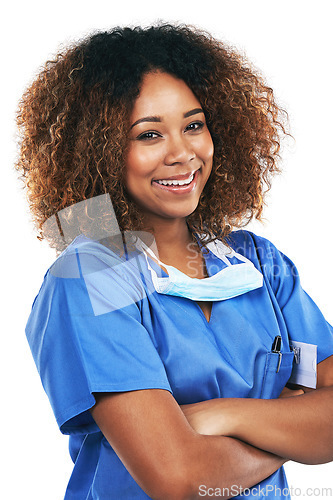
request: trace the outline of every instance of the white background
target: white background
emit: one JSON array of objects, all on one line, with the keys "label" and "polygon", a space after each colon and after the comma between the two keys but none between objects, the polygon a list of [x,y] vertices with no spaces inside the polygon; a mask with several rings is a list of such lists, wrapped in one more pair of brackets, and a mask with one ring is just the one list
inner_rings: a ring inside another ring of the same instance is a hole
[{"label": "white background", "polygon": [[[44,393],[25,338],[24,329],[31,305],[47,268],[54,258],[53,251],[37,240],[31,224],[25,199],[13,168],[16,153],[14,116],[18,99],[41,65],[56,52],[59,46],[97,29],[107,29],[115,25],[139,24],[145,25],[158,19],[190,23],[205,29],[242,50],[266,76],[268,83],[274,88],[279,101],[289,112],[292,132],[296,141],[285,148],[283,155],[284,174],[276,180],[268,201],[265,225],[253,224],[251,229],[267,237],[296,262],[302,278],[303,286],[318,304],[329,322],[333,324],[332,293],[333,270],[332,265],[332,131],[333,102],[332,93],[332,18],[330,1],[319,0],[311,2],[299,0],[260,1],[207,0],[203,2],[68,1],[44,2],[31,0],[23,2],[14,1],[2,12],[1,49],[1,152],[2,174],[1,212],[2,230],[2,327],[1,376],[2,386],[1,437],[2,463],[1,497],[5,499],[57,500],[62,499],[71,470],[71,464],[67,449],[67,439],[59,433],[47,399]],[[306,488],[333,487],[333,465],[308,466],[291,463],[286,466],[290,485],[306,494]],[[316,491],[316,498],[329,497]]]}]

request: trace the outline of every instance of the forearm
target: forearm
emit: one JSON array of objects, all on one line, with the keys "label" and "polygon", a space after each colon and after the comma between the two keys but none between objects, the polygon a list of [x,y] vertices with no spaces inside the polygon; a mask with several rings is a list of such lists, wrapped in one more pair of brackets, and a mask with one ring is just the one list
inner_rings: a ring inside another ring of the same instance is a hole
[{"label": "forearm", "polygon": [[196,445],[193,450],[193,456],[188,458],[191,465],[190,477],[192,478],[190,492],[187,498],[191,500],[203,497],[203,491],[218,492],[219,498],[229,498],[239,494],[244,489],[251,487],[265,479],[281,467],[286,460],[278,456],[259,449],[233,438],[221,436],[210,436],[198,434]]},{"label": "forearm", "polygon": [[298,397],[276,399],[276,400],[241,399],[235,400],[229,416],[231,427],[227,435],[231,435],[261,449],[302,463],[311,464],[325,463],[333,460],[333,387],[326,387]]}]

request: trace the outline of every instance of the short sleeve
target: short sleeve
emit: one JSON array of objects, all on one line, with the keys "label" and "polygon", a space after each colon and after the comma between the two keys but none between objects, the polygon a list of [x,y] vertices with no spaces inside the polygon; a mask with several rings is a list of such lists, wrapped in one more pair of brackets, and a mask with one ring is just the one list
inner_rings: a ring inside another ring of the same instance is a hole
[{"label": "short sleeve", "polygon": [[259,243],[257,238],[257,250],[261,263],[262,270],[268,281],[273,291],[281,311],[291,340],[313,344],[317,344],[317,357],[318,363],[322,361],[333,354],[333,328],[325,319],[318,307],[307,293],[303,290],[297,268],[291,260],[281,252],[271,242],[261,237]]},{"label": "short sleeve", "polygon": [[[138,296],[135,284],[125,278],[120,266],[109,267],[99,264],[99,259],[91,255],[91,272],[83,275],[81,266],[77,266],[78,272],[63,273],[48,271],[40,291],[34,302],[26,329],[27,338],[44,388],[47,394],[60,429],[65,434],[78,434],[94,432],[98,429],[88,410],[95,404],[93,392],[117,392],[156,388],[171,391],[163,363],[149,334],[141,322],[140,304],[143,298]],[[77,256],[73,255],[69,259],[71,269],[75,268]]]}]

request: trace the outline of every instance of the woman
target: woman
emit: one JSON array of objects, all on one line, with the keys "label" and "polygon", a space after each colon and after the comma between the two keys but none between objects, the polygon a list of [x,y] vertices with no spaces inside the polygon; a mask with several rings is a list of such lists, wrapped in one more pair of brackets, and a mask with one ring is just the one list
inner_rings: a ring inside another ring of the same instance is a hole
[{"label": "woman", "polygon": [[40,231],[59,250],[64,250],[47,273],[27,324],[27,338],[61,431],[70,435],[70,453],[75,464],[65,499],[120,498],[188,499],[209,496],[290,498],[282,465],[289,459],[305,463],[321,463],[333,460],[333,331],[307,294],[302,290],[296,268],[272,243],[244,230],[232,231],[261,216],[265,186],[269,188],[271,175],[278,171],[279,133],[284,133],[283,112],[274,101],[273,92],[239,55],[207,34],[186,26],[157,25],[146,29],[118,29],[93,35],[49,62],[23,97],[17,119],[22,131],[21,155],[18,163],[29,192],[31,208]]}]

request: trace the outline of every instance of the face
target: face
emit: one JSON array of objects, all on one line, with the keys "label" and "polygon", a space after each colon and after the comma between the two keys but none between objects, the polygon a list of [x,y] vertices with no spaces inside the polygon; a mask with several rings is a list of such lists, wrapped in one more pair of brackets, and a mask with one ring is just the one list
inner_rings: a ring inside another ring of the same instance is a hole
[{"label": "face", "polygon": [[126,159],[126,168],[125,185],[130,196],[145,214],[145,219],[152,222],[159,218],[167,219],[184,218],[191,214],[197,207],[199,198],[211,172],[214,148],[211,136],[206,124],[204,114],[199,102],[191,90],[183,81],[166,73],[154,72],[147,74],[144,78],[140,93],[135,103],[131,118],[131,125],[129,147]]}]

